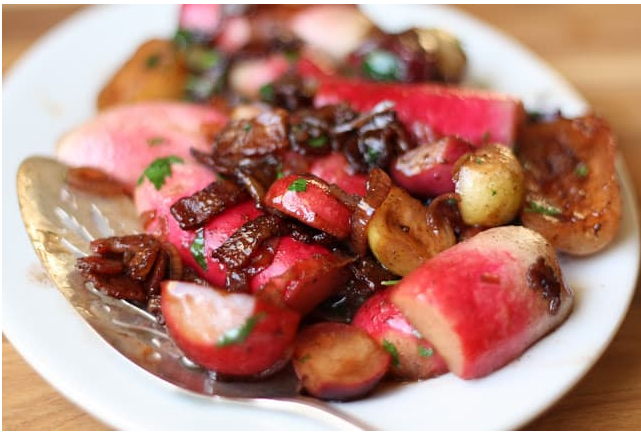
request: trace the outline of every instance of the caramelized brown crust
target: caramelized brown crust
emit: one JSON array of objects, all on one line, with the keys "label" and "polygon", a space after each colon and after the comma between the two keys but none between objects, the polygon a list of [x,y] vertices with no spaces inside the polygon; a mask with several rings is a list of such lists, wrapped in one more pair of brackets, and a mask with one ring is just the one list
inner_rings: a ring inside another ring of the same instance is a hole
[{"label": "caramelized brown crust", "polygon": [[620,191],[614,165],[616,149],[616,139],[605,121],[593,115],[572,119],[559,118],[553,121],[534,123],[526,126],[519,140],[519,157],[525,172],[525,200],[521,218],[523,225],[540,233],[558,250],[575,255],[589,255],[602,249],[616,236],[621,220],[621,202]]},{"label": "caramelized brown crust", "polygon": [[100,92],[97,101],[97,107],[101,110],[119,104],[150,100],[177,100],[182,98],[184,93],[184,86],[187,76],[187,71],[178,59],[176,52],[171,41],[158,39],[153,39],[142,44],[128,61],[118,71]]}]

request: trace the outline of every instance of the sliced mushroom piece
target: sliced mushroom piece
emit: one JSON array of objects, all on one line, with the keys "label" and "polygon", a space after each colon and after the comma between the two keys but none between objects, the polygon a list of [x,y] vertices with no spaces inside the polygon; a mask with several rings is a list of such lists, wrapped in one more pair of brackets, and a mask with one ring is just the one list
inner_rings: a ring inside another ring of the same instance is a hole
[{"label": "sliced mushroom piece", "polygon": [[396,274],[403,276],[409,273],[425,261],[456,243],[455,235],[448,221],[441,220],[419,201],[398,187],[392,187],[387,197],[373,215],[367,229],[367,235],[369,246],[373,254],[384,267]]}]

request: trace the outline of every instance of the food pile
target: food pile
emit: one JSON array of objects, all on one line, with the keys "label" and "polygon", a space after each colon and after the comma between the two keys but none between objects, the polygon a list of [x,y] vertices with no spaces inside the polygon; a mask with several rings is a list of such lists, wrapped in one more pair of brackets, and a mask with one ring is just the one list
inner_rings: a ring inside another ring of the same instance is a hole
[{"label": "food pile", "polygon": [[616,142],[606,122],[592,114],[569,120],[558,114],[527,114],[518,98],[456,86],[465,75],[466,57],[455,37],[439,29],[412,29],[396,34],[384,33],[352,6],[261,6],[183,5],[174,40],[145,42],[99,94],[99,115],[62,138],[57,156],[72,167],[67,178],[70,186],[102,195],[129,193],[136,204],[145,233],[100,239],[91,243],[92,255],[78,260],[77,269],[104,294],[131,302],[155,315],[187,358],[229,380],[267,378],[292,363],[305,392],[321,399],[348,400],[366,396],[384,377],[418,381],[450,371],[465,379],[482,377],[504,366],[564,321],[573,306],[573,294],[564,283],[555,251],[584,256],[602,250],[616,235],[622,211],[614,165]]}]

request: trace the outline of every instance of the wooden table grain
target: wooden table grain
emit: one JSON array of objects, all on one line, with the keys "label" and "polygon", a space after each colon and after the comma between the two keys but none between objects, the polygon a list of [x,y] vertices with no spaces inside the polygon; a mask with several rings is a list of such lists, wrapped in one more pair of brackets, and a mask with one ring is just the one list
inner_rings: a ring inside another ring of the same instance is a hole
[{"label": "wooden table grain", "polygon": [[[641,193],[641,139],[639,100],[641,96],[641,33],[639,29],[641,6],[530,6],[502,6],[468,5],[460,8],[490,23],[523,43],[565,76],[588,100],[596,112],[609,120],[620,140],[620,147],[631,173],[636,192]],[[638,287],[625,320],[604,355],[576,387],[546,412],[523,429],[532,430],[641,430],[641,294]],[[4,336],[2,346],[2,430],[105,430],[109,427],[87,414],[64,398],[29,367]],[[82,6],[3,6],[3,73],[39,36]]]}]

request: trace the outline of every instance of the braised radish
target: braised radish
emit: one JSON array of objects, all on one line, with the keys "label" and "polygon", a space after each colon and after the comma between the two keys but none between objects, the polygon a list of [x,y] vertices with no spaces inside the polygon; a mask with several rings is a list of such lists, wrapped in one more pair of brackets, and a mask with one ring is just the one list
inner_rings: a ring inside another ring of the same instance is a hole
[{"label": "braised radish", "polygon": [[296,338],[293,357],[294,368],[305,390],[311,395],[322,399],[337,400],[348,400],[362,397],[374,388],[386,373],[392,357],[362,329],[352,325],[329,322],[325,322],[309,326],[301,331]]},{"label": "braised radish", "polygon": [[615,169],[616,140],[606,122],[601,118],[591,115],[571,120],[562,118],[552,121],[535,123],[527,126],[520,139],[519,156],[525,171],[525,201],[521,216],[524,225],[539,232],[558,250],[575,255],[589,255],[602,249],[616,236],[621,220],[621,196]]},{"label": "braised radish", "polygon": [[231,294],[221,290],[185,282],[167,281],[162,286],[162,311],[168,331],[172,338],[189,359],[206,368],[228,376],[256,376],[262,373],[275,371],[288,361],[288,354],[297,330],[299,317],[295,312],[270,304],[250,295],[235,293]]},{"label": "braised radish", "polygon": [[523,227],[510,226],[489,229],[441,253],[422,265],[405,278],[393,289],[390,299],[417,329],[440,353],[451,371],[464,379],[479,378],[509,363],[531,345],[564,321],[573,306],[573,294],[564,284],[554,249],[541,235]]},{"label": "braised radish", "polygon": [[339,200],[329,192],[327,186],[322,184],[318,180],[302,175],[291,175],[282,178],[273,183],[266,194],[265,201],[267,205],[295,218],[312,227],[326,232],[339,238],[345,238],[349,235],[351,228],[350,223],[351,211]]},{"label": "braised radish", "polygon": [[455,191],[452,176],[454,165],[461,156],[474,150],[473,146],[458,137],[446,137],[438,141],[424,144],[401,155],[396,159],[390,169],[390,174],[395,183],[406,190],[411,194],[420,197],[431,197]]},{"label": "braised radish", "polygon": [[69,165],[79,167],[86,166],[99,168],[125,185],[132,191],[142,173],[154,160],[169,156],[177,156],[185,162],[193,162],[190,153],[191,148],[208,152],[210,144],[203,130],[216,131],[226,123],[226,117],[214,109],[203,106],[181,103],[150,102],[121,106],[102,112],[96,117],[65,135],[58,144],[57,155],[59,159]]},{"label": "braised radish", "polygon": [[378,292],[368,299],[358,311],[351,324],[362,328],[373,338],[391,355],[392,359],[389,371],[392,376],[405,380],[417,380],[430,378],[447,372],[447,367],[442,357],[435,351],[433,347],[409,322],[401,312],[389,299],[391,289],[387,288]]}]

